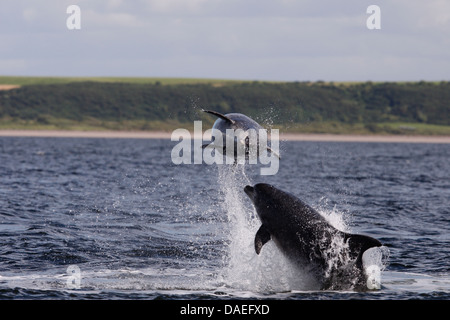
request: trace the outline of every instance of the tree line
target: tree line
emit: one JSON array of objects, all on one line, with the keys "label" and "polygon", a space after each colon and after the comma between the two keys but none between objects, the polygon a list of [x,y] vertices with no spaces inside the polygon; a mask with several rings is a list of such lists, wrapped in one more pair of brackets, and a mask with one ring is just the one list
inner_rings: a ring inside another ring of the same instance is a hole
[{"label": "tree line", "polygon": [[208,84],[187,84],[165,85],[158,83],[149,84],[92,82],[87,81],[64,84],[28,85],[12,90],[0,91],[0,118],[43,121],[49,117],[56,119],[66,119],[83,122],[86,118],[117,122],[129,120],[192,122],[199,119],[200,109],[209,109],[224,113],[237,112],[244,113],[260,122],[280,125],[327,121],[333,121],[350,124],[363,123],[410,122],[443,125],[450,125],[450,82],[373,83],[369,82],[353,83],[299,82],[273,83],[267,82],[252,82],[230,83],[220,85]]}]

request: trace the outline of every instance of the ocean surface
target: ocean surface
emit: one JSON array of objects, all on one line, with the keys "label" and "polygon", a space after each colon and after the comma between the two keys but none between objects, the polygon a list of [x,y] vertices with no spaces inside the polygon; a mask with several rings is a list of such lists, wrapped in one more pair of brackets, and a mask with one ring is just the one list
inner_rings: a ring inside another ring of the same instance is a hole
[{"label": "ocean surface", "polygon": [[[1,137],[0,146],[0,299],[295,299],[450,299],[450,144],[318,142],[280,141],[281,160],[278,173],[271,176],[260,176],[260,165],[233,167],[228,165],[187,164],[175,165],[171,159],[171,150],[178,142],[153,139],[33,138]],[[255,233],[260,223],[251,203],[243,191],[244,185],[266,182],[295,195],[315,208],[338,228],[348,232],[365,234],[377,238],[387,248],[379,262],[381,273],[381,289],[365,291],[323,291],[308,287],[292,269],[272,241],[267,243],[259,256],[255,254],[253,244]]]}]

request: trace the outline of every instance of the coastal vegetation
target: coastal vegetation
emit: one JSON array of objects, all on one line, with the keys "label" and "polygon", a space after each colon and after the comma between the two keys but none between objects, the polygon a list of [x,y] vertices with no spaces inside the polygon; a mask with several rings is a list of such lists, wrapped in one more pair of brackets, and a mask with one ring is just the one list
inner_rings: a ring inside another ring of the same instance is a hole
[{"label": "coastal vegetation", "polygon": [[194,120],[203,120],[205,126],[211,126],[216,119],[200,110],[209,109],[224,113],[239,112],[250,116],[266,127],[274,127],[286,132],[312,133],[363,134],[450,135],[450,82],[357,82],[353,83],[307,82],[269,82],[202,79],[140,78],[56,78],[24,77],[0,77],[0,85],[7,85],[0,92],[0,129],[117,130],[153,130],[168,131],[181,127],[192,129]]}]

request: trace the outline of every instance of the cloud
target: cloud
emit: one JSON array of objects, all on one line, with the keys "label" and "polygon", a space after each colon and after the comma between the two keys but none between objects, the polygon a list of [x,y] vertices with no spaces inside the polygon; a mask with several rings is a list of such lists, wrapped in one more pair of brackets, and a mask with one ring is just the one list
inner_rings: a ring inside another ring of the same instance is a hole
[{"label": "cloud", "polygon": [[[138,0],[134,1],[114,0],[82,0],[42,1],[17,0],[5,2],[0,13],[0,37],[2,41],[0,66],[5,66],[5,62],[19,59],[26,63],[12,64],[7,73],[27,74],[25,67],[31,72],[59,75],[115,75],[162,76],[294,80],[369,80],[424,79],[434,80],[449,79],[450,25],[450,2],[442,0],[417,1],[405,0],[380,0],[376,2],[381,8],[381,30],[371,31],[366,28],[366,9],[369,4],[356,0],[335,1],[297,0]],[[66,28],[66,7],[75,3],[81,7],[81,30],[71,31]]]},{"label": "cloud", "polygon": [[134,15],[128,13],[114,12],[101,13],[90,9],[82,11],[82,18],[83,24],[86,28],[93,27],[108,30],[112,28],[131,29],[145,27],[147,26],[147,23]]},{"label": "cloud", "polygon": [[200,12],[203,7],[209,2],[218,2],[214,0],[192,0],[188,1],[182,0],[147,0],[149,10],[150,10],[156,13],[185,13],[183,14],[190,13],[196,13]]}]

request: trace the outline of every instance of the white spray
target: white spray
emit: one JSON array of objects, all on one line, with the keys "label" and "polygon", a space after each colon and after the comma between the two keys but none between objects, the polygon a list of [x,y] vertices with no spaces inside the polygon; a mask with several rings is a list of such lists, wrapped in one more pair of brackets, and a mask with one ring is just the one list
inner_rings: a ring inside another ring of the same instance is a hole
[{"label": "white spray", "polygon": [[225,285],[236,289],[257,292],[284,292],[294,290],[303,290],[316,289],[317,285],[307,273],[299,275],[299,270],[288,261],[271,240],[266,244],[259,255],[255,254],[254,241],[255,235],[261,223],[253,206],[243,191],[244,186],[253,184],[246,174],[244,166],[235,167],[224,165],[219,167],[219,184],[224,198],[223,209],[227,214],[229,227],[228,234],[229,245],[222,276]]}]

